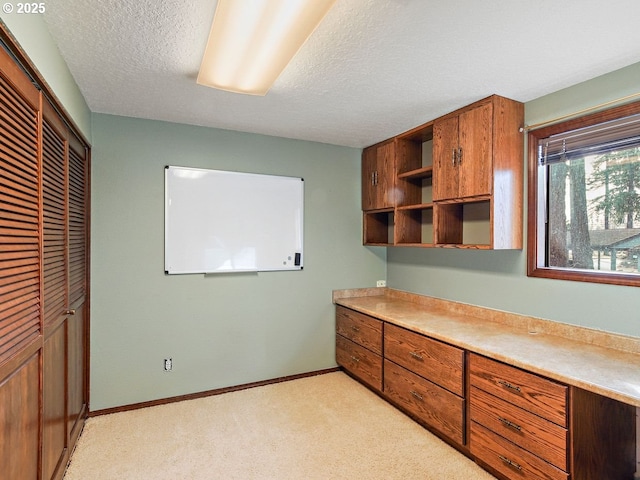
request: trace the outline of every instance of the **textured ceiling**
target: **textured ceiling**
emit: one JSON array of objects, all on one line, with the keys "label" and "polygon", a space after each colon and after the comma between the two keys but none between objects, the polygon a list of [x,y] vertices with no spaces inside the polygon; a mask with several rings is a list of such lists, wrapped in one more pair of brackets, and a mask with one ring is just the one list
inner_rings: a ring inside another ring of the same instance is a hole
[{"label": "textured ceiling", "polygon": [[640,61],[640,1],[632,0],[339,0],[265,97],[249,96],[198,86],[195,81],[215,8],[216,0],[47,0],[45,20],[91,110],[97,112],[206,126],[357,147],[363,147],[402,132],[466,104],[495,93],[524,102],[608,72]]}]

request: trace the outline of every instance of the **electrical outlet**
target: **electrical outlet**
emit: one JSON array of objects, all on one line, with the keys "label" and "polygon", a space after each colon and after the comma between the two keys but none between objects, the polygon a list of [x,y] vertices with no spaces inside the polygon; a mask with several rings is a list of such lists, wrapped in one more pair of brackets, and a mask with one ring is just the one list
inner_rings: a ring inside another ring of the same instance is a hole
[{"label": "electrical outlet", "polygon": [[386,280],[378,280],[377,283],[377,287],[386,287]]},{"label": "electrical outlet", "polygon": [[167,358],[165,359],[164,360],[164,370],[168,372],[168,371],[172,371],[173,364],[172,362],[172,358]]}]

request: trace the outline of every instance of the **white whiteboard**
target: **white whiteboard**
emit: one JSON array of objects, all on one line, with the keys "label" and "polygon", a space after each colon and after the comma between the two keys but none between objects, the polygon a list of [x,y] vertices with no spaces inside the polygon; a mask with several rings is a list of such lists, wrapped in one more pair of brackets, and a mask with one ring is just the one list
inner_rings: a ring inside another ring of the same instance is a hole
[{"label": "white whiteboard", "polygon": [[302,178],[169,166],[165,168],[165,274],[247,272],[302,269],[304,182]]}]

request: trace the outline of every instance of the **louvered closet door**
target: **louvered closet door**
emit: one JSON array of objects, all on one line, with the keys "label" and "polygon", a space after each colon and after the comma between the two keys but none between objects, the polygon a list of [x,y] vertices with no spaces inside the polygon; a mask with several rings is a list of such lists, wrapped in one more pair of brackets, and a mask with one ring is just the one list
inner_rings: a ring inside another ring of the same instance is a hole
[{"label": "louvered closet door", "polygon": [[44,274],[44,327],[55,325],[64,315],[68,307],[67,288],[68,281],[66,251],[67,239],[66,186],[67,182],[66,175],[67,166],[66,153],[66,129],[62,123],[54,117],[53,109],[47,104],[44,109],[43,132],[43,224],[44,240],[43,244],[44,258],[43,268]]},{"label": "louvered closet door", "polygon": [[40,333],[39,234],[39,202],[37,148],[37,117],[35,109],[12,88],[4,79],[0,79],[0,296],[0,362],[4,361],[36,339]]},{"label": "louvered closet door", "polygon": [[40,301],[40,225],[38,143],[38,123],[39,93],[6,53],[0,48],[0,445],[0,470],[3,480],[36,479],[39,455],[40,395],[41,310]]},{"label": "louvered closet door", "polygon": [[68,317],[68,427],[72,444],[81,431],[83,417],[87,408],[87,382],[85,369],[87,350],[87,326],[85,302],[87,290],[86,286],[87,278],[87,209],[88,201],[87,174],[87,154],[82,142],[70,135],[68,153],[68,232],[69,272],[69,303],[74,314]]},{"label": "louvered closet door", "polygon": [[43,255],[43,276],[44,290],[43,313],[44,320],[43,381],[43,410],[42,479],[49,480],[61,478],[67,457],[66,381],[67,326],[65,320],[68,307],[67,216],[67,129],[50,105],[45,102],[43,106],[42,139]]},{"label": "louvered closet door", "polygon": [[70,285],[69,299],[72,306],[84,303],[86,291],[87,239],[87,221],[86,208],[87,202],[86,173],[86,153],[84,147],[75,137],[71,137],[69,145],[69,264]]}]

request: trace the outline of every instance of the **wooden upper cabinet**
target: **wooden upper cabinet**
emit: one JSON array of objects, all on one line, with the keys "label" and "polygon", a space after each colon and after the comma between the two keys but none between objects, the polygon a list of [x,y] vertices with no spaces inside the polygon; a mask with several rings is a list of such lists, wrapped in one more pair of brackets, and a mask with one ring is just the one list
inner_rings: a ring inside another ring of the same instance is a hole
[{"label": "wooden upper cabinet", "polygon": [[363,152],[362,161],[362,209],[366,211],[394,207],[395,205],[395,150],[393,140],[385,143],[366,148]]},{"label": "wooden upper cabinet", "polygon": [[454,116],[434,122],[433,145],[433,156],[435,165],[438,165],[434,169],[433,192],[433,199],[436,200],[450,198],[454,198],[458,196],[460,182],[456,164],[457,155],[459,143],[458,138],[458,130],[459,120],[457,116]]},{"label": "wooden upper cabinet", "polygon": [[377,147],[373,146],[364,149],[362,155],[362,180],[361,184],[362,192],[362,211],[370,210],[375,208],[376,200],[376,192],[374,180],[375,176],[377,156]]},{"label": "wooden upper cabinet", "polygon": [[523,140],[524,105],[520,102],[493,95],[385,141],[364,149],[362,171],[363,175],[362,206],[364,213],[364,245],[393,245],[454,248],[492,249],[522,249],[522,237],[524,149]]},{"label": "wooden upper cabinet", "polygon": [[398,174],[404,172],[415,169],[420,167],[421,158],[421,149],[420,144],[410,140],[395,138],[364,149],[362,157],[362,207],[364,211],[389,208],[418,202],[419,192],[409,190],[398,181]]},{"label": "wooden upper cabinet", "polygon": [[452,116],[447,116],[434,122],[434,157],[435,161],[434,176],[434,200],[455,199],[492,194],[491,188],[493,149],[492,135],[493,131],[493,103],[486,103]]},{"label": "wooden upper cabinet", "polygon": [[460,178],[459,191],[459,197],[463,198],[473,196],[491,194],[492,162],[493,106],[491,102],[460,114],[459,127],[459,138],[460,148],[458,158],[458,165]]}]

